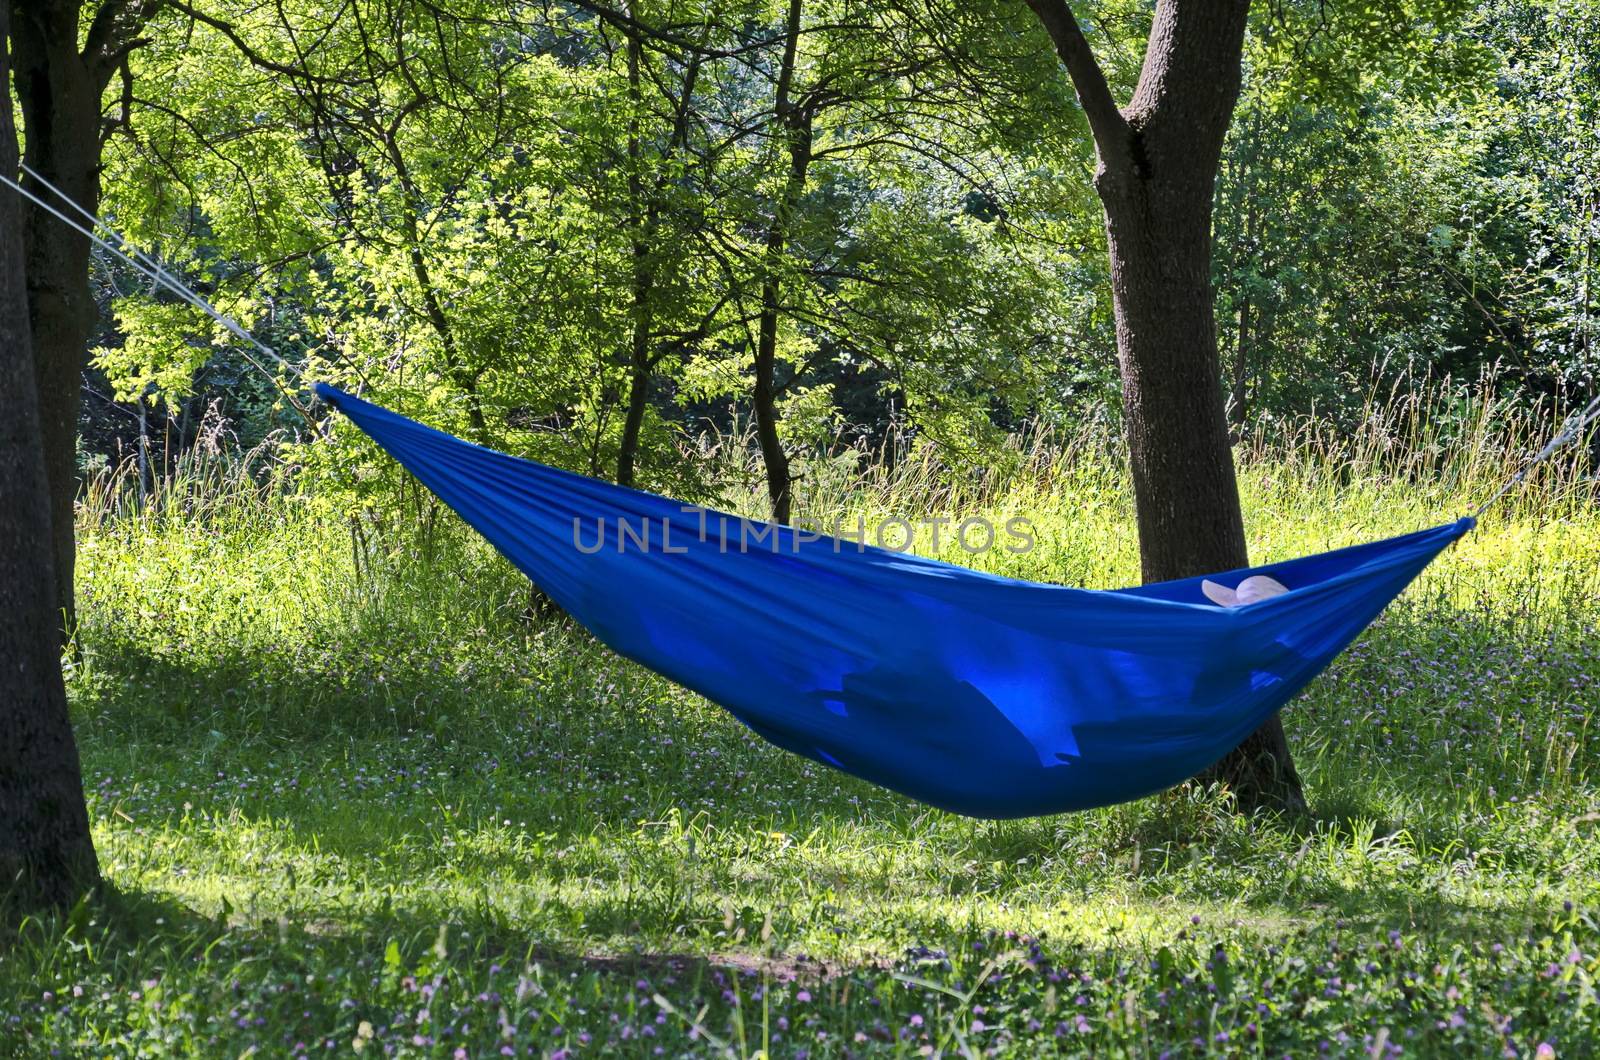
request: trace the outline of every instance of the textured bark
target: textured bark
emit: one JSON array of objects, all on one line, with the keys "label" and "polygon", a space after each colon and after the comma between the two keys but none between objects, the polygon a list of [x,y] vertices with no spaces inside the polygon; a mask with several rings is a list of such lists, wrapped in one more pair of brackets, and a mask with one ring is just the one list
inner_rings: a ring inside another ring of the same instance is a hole
[{"label": "textured bark", "polygon": [[627,407],[622,436],[619,446],[616,480],[618,485],[633,486],[635,481],[635,467],[645,414],[648,402],[651,373],[647,357],[641,357],[637,351],[638,339],[635,335],[633,367],[631,371]]},{"label": "textured bark", "polygon": [[[38,414],[43,435],[45,467],[49,488],[50,539],[57,588],[55,608],[66,631],[72,629],[74,565],[73,507],[77,492],[76,444],[82,374],[97,315],[88,275],[90,242],[36,205],[25,210],[25,246],[28,304],[32,329]],[[20,0],[14,6],[12,31],[15,80],[26,139],[26,163],[91,213],[99,208],[100,100],[112,68],[78,51],[80,4],[74,0]],[[23,179],[32,191],[48,201],[53,196],[30,178]]]},{"label": "textured bark", "polygon": [[[1230,444],[1217,347],[1211,268],[1213,194],[1223,143],[1238,95],[1248,0],[1158,0],[1139,82],[1128,106],[1119,110],[1069,7],[1060,0],[1030,0],[1074,81],[1098,150],[1095,186],[1105,210],[1124,408],[1135,496],[1143,578],[1147,583],[1247,566],[1247,553]],[[1276,715],[1204,776],[1229,782],[1242,806],[1301,810],[1305,799]]]},{"label": "textured bark", "polygon": [[[22,213],[17,196],[0,193],[0,406],[8,410],[0,420],[0,901],[25,909],[69,904],[97,881],[98,871],[82,789],[80,764],[71,729],[61,673],[50,503],[36,393],[22,241]],[[9,64],[0,52],[0,172],[16,173],[16,142],[12,119]],[[0,45],[8,39],[11,0],[0,0]]]},{"label": "textured bark", "polygon": [[1186,187],[1176,182],[1139,181],[1129,187],[1104,190],[1124,403],[1137,508],[1142,572],[1145,581],[1158,581],[1233,568],[1247,563],[1245,541],[1222,397],[1209,269],[1209,186]]}]

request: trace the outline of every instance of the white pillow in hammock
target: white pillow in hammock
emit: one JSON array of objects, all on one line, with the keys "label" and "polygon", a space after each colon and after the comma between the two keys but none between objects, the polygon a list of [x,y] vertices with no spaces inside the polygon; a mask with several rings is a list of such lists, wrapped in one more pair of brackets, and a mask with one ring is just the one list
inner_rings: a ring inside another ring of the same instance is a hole
[{"label": "white pillow in hammock", "polygon": [[1202,581],[1202,592],[1213,603],[1223,607],[1237,607],[1259,602],[1289,591],[1287,587],[1275,579],[1265,575],[1252,575],[1242,580],[1235,590],[1208,579]]}]

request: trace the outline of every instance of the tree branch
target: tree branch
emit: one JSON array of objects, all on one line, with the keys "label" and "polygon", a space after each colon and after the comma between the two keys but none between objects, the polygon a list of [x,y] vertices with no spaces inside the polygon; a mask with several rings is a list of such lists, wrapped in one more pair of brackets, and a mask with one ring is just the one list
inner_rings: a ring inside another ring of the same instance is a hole
[{"label": "tree branch", "polygon": [[204,13],[182,0],[167,0],[167,5],[194,20],[208,26],[228,39],[246,60],[261,70],[278,74],[296,81],[315,82],[345,86],[361,86],[366,82],[353,78],[315,75],[305,66],[297,67],[274,61],[252,47],[232,24]]},{"label": "tree branch", "polygon": [[1066,0],[1026,0],[1049,35],[1071,79],[1103,161],[1109,166],[1122,158],[1123,152],[1115,149],[1127,135],[1128,125],[1116,104],[1104,75]]},{"label": "tree branch", "polygon": [[127,0],[108,0],[97,9],[86,34],[85,43],[81,56],[87,63],[92,63],[103,55],[116,49],[120,43],[118,21],[128,5]]}]

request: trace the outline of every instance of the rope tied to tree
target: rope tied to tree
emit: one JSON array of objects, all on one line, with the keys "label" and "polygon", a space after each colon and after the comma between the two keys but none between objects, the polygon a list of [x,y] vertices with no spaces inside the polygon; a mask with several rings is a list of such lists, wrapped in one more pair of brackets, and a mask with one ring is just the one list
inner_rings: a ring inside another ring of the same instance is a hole
[{"label": "rope tied to tree", "polygon": [[[157,261],[135,247],[106,221],[83,207],[34,169],[22,163],[22,172],[59,199],[87,222],[87,226],[33,192],[9,174],[0,174],[1,182],[143,276],[172,293],[187,304],[200,311],[259,353],[274,361],[298,381],[305,382],[302,371],[172,274]],[[283,396],[308,422],[312,422],[310,411],[262,364],[247,350],[240,351],[247,362],[270,380]]]}]

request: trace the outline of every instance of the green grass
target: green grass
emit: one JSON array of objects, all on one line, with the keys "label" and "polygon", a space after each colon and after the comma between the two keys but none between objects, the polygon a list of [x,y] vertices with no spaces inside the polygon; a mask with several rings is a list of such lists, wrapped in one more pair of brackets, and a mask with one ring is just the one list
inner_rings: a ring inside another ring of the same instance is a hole
[{"label": "green grass", "polygon": [[[1589,715],[1600,700],[1600,524],[1591,485],[1560,464],[1447,555],[1284,716],[1315,813],[1309,822],[1256,821],[1230,813],[1227,793],[1190,787],[1126,806],[1037,820],[982,823],[931,810],[768,747],[707,703],[616,657],[561,619],[528,618],[526,583],[448,521],[420,545],[415,495],[357,521],[301,497],[251,489],[220,464],[190,469],[142,511],[112,482],[90,490],[82,530],[82,657],[69,678],[97,844],[112,891],[68,914],[26,922],[0,944],[0,1056],[571,1055],[575,1056],[1146,1055],[1591,1055],[1600,1032],[1594,977],[1600,970],[1600,761]],[[1254,556],[1279,558],[1444,521],[1492,484],[1534,425],[1499,421],[1488,408],[1448,446],[1413,415],[1341,440],[1302,426],[1244,451],[1242,480]],[[982,558],[1005,574],[1100,586],[1137,579],[1130,502],[1104,440],[1088,435],[1020,448],[997,472],[953,485],[921,456],[862,474],[845,460],[808,466],[805,505],[812,512],[1027,514],[1040,534],[1033,554]],[[734,505],[757,511],[750,471],[727,446],[717,454]]]}]

